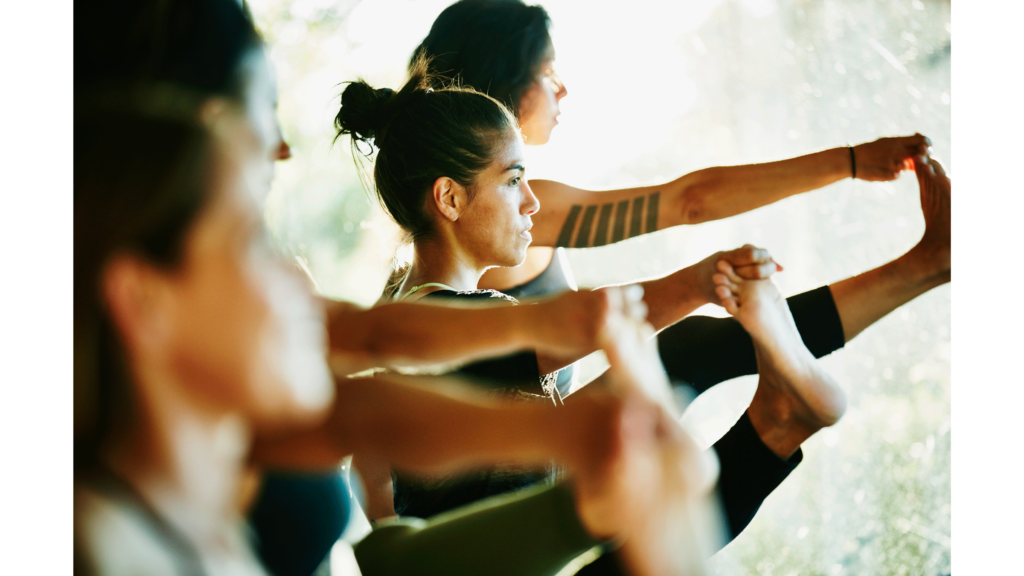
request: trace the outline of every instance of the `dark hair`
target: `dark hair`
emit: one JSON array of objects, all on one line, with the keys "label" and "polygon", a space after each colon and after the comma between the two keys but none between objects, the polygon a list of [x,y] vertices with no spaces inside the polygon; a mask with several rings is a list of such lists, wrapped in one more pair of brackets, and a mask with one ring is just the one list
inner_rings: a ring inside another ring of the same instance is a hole
[{"label": "dark hair", "polygon": [[490,95],[509,107],[517,117],[522,96],[535,84],[552,42],[549,34],[550,18],[542,6],[528,6],[521,0],[460,0],[443,11],[434,22],[428,35],[414,52],[410,66],[421,55],[431,57],[431,73],[453,79]]},{"label": "dark hair", "polygon": [[121,91],[136,84],[169,84],[207,96],[221,96],[238,99],[242,96],[245,84],[244,71],[241,65],[245,56],[262,42],[250,16],[237,0],[97,0],[80,7],[74,14],[74,86],[76,99],[90,96],[96,91]]},{"label": "dark hair", "polygon": [[335,119],[337,136],[352,134],[353,156],[359,161],[359,142],[373,145],[378,150],[373,171],[374,188],[383,209],[415,240],[432,233],[432,221],[426,210],[428,194],[437,178],[448,177],[472,191],[477,175],[490,165],[502,141],[501,136],[519,130],[515,117],[497,100],[474,90],[453,85],[432,87],[435,81],[427,71],[430,62],[424,59],[414,64],[409,81],[397,92],[386,88],[374,89],[361,80],[349,83],[341,95],[341,107]]},{"label": "dark hair", "polygon": [[207,184],[213,157],[211,139],[205,130],[194,122],[129,114],[97,114],[76,118],[74,134],[74,386],[75,436],[74,457],[76,470],[94,465],[99,451],[116,426],[125,425],[133,410],[122,350],[106,309],[101,292],[101,277],[106,264],[117,254],[129,253],[161,267],[174,268],[179,262],[188,232],[207,201]]}]

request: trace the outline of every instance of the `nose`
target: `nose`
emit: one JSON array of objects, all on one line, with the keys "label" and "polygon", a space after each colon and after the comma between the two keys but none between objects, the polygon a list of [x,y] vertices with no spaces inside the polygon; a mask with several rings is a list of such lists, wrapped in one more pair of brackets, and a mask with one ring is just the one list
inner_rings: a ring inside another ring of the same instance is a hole
[{"label": "nose", "polygon": [[559,89],[556,95],[556,100],[559,101],[563,98],[568,94],[566,86],[560,80],[558,85]]},{"label": "nose", "polygon": [[521,206],[521,213],[527,216],[531,216],[539,211],[540,205],[539,199],[536,197],[528,183],[524,179],[522,188],[524,192],[523,202]]},{"label": "nose", "polygon": [[286,160],[292,157],[290,147],[286,141],[282,138],[276,151],[275,159],[280,161],[282,160]]}]

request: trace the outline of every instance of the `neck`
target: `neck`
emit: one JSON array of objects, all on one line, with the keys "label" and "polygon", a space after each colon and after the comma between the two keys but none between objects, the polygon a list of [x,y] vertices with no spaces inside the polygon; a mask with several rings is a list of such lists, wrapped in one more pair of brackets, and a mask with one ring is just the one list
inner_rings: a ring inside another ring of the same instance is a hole
[{"label": "neck", "polygon": [[160,515],[187,536],[201,549],[209,547],[231,547],[238,516],[236,503],[244,462],[249,446],[250,432],[241,416],[209,405],[185,393],[188,388],[168,377],[169,371],[139,370],[134,381],[141,384],[133,388],[135,418],[124,432],[118,435],[122,440],[106,451],[107,461],[112,470],[133,486]]},{"label": "neck", "polygon": [[441,283],[460,291],[477,289],[480,278],[487,267],[477,265],[468,254],[442,239],[431,239],[414,243],[413,263],[408,277],[402,289],[407,290],[415,286],[427,283]]}]

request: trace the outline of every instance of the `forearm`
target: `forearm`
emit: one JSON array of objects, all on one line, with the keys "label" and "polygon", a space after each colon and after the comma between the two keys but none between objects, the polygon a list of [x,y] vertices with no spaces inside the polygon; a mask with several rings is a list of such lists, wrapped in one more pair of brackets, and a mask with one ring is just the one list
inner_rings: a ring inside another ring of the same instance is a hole
[{"label": "forearm", "polygon": [[701,285],[700,269],[698,264],[677,271],[664,277],[640,282],[644,290],[643,300],[647,307],[647,321],[657,332],[681,320],[701,306],[708,303],[706,291]]},{"label": "forearm", "polygon": [[544,208],[534,216],[533,246],[557,246],[579,248],[601,246],[678,225],[695,224],[737,215],[775,202],[790,196],[823,187],[850,176],[851,170],[848,149],[841,147],[776,162],[733,166],[713,167],[692,172],[665,184],[601,192],[583,190],[557,182],[540,180],[534,182],[533,187]]},{"label": "forearm", "polygon": [[464,308],[413,303],[389,303],[366,310],[343,309],[329,315],[330,348],[332,355],[346,359],[351,371],[376,366],[422,366],[447,363],[463,363],[482,358],[508,354],[536,344],[530,328],[529,312],[513,307]]},{"label": "forearm", "polygon": [[851,167],[848,148],[841,147],[780,161],[756,164],[707,168],[687,175],[680,180],[685,182],[668,198],[659,229],[684,224],[695,224],[729,217],[762,207],[794,195],[818,189],[851,176]]},{"label": "forearm", "polygon": [[512,461],[528,464],[542,464],[565,455],[559,438],[564,435],[552,406],[540,404],[502,405],[474,391],[436,381],[426,385],[381,378],[339,380],[334,411],[323,425],[307,432],[259,439],[253,451],[255,461],[262,466],[307,469],[320,469],[336,465],[346,456],[354,452],[389,461],[395,466],[409,471],[435,473]]}]

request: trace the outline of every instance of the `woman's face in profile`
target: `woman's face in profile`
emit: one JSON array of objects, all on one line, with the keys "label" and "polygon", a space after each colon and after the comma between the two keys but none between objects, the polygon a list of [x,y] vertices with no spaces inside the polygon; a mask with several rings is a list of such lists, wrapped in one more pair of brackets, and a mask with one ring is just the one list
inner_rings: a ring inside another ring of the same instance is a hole
[{"label": "woman's face in profile", "polygon": [[267,157],[265,143],[243,119],[222,118],[214,128],[217,154],[211,178],[208,203],[187,236],[182,264],[169,278],[173,314],[173,352],[175,367],[195,392],[241,412],[258,428],[314,415],[327,408],[333,397],[333,383],[325,363],[326,339],[322,309],[314,299],[304,278],[275,252],[263,222]]},{"label": "woman's face in profile", "polygon": [[567,95],[567,91],[554,69],[554,61],[553,56],[545,60],[541,67],[539,76],[532,87],[522,97],[519,107],[519,114],[522,131],[526,144],[531,145],[542,145],[549,141],[553,130],[558,123],[557,117],[560,113],[559,108],[559,101]]},{"label": "woman's face in profile", "polygon": [[292,157],[290,147],[284,139],[277,113],[278,87],[273,68],[265,49],[260,48],[249,55],[243,65],[247,81],[244,96],[245,113],[247,121],[259,140],[268,163],[267,170],[267,183],[268,189],[274,174],[274,162]]},{"label": "woman's face in profile", "polygon": [[473,256],[477,264],[484,266],[517,266],[524,261],[527,248],[531,242],[532,214],[536,213],[540,206],[525,177],[525,166],[522,139],[518,133],[509,134],[490,166],[479,175],[474,185],[472,199],[454,223],[461,242]]}]

